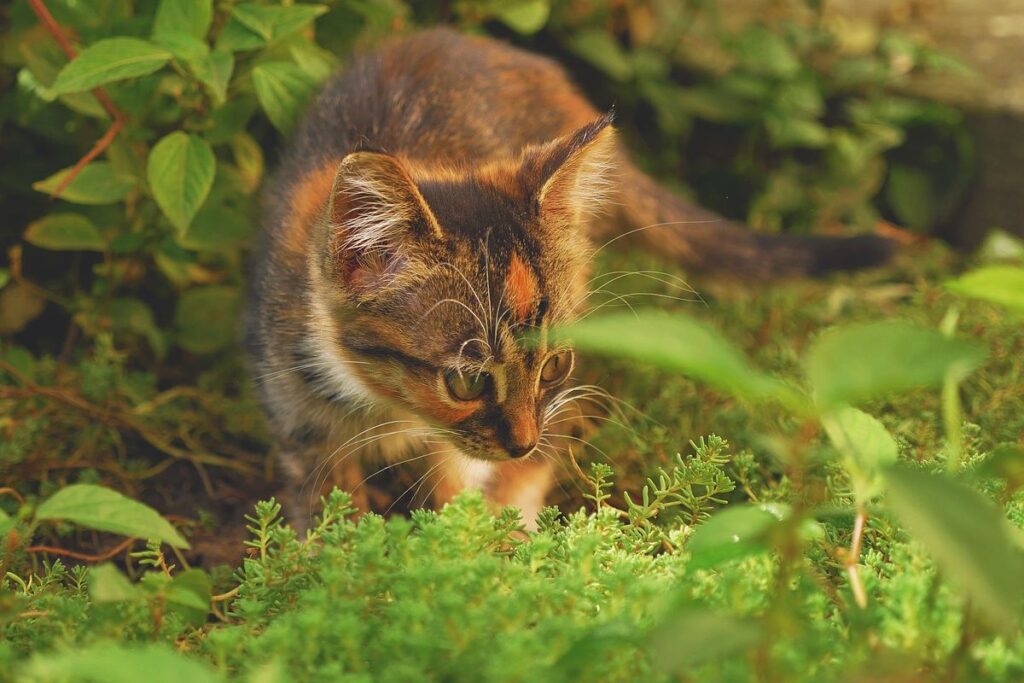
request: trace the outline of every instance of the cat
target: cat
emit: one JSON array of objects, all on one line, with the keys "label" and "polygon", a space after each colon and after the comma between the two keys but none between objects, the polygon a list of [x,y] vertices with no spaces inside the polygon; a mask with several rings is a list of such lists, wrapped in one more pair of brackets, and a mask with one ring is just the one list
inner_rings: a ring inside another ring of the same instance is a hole
[{"label": "cat", "polygon": [[870,235],[839,238],[760,235],[685,202],[634,167],[616,141],[612,118],[591,106],[555,62],[490,39],[436,29],[396,39],[361,57],[326,84],[291,141],[280,168],[265,189],[263,243],[255,260],[247,306],[246,340],[254,378],[289,484],[292,522],[302,525],[303,505],[333,484],[349,491],[363,510],[370,506],[362,487],[368,468],[419,467],[419,486],[437,507],[466,487],[479,487],[496,506],[517,506],[531,527],[554,480],[557,421],[586,390],[570,386],[576,359],[570,346],[547,340],[547,329],[572,322],[586,310],[588,266],[595,243],[626,236],[689,269],[760,280],[871,266],[885,261],[890,250],[886,239]]}]

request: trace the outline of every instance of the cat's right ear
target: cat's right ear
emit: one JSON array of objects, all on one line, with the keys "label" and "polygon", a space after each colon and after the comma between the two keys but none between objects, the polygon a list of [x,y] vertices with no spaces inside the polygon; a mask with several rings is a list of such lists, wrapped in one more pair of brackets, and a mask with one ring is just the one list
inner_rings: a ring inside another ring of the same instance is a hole
[{"label": "cat's right ear", "polygon": [[355,152],[346,156],[338,167],[328,208],[328,218],[330,222],[332,251],[345,283],[362,288],[380,285],[401,266],[406,245],[414,239],[432,236],[440,237],[442,233],[439,224],[410,175],[397,158],[377,152]]}]

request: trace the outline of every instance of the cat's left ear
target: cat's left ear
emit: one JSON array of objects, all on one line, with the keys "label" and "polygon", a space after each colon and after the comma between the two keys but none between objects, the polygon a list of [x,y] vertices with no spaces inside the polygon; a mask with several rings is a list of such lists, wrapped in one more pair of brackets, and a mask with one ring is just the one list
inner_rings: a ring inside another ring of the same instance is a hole
[{"label": "cat's left ear", "polygon": [[441,228],[408,171],[399,159],[387,154],[372,152],[355,152],[346,156],[338,166],[327,214],[331,224],[331,250],[345,282],[362,288],[381,284],[395,274],[415,249],[412,245],[415,241],[441,236]]},{"label": "cat's left ear", "polygon": [[616,148],[615,129],[611,126],[613,114],[609,113],[570,134],[538,148],[525,152],[522,169],[533,190],[533,198],[544,222],[576,225],[582,218],[604,211],[614,186],[613,177]]}]

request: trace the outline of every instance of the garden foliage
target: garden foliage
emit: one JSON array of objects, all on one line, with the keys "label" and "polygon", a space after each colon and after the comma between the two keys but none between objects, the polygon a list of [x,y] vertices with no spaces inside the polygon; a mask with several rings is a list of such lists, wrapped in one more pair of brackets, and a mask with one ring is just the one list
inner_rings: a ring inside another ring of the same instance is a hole
[{"label": "garden foliage", "polygon": [[[918,71],[959,67],[897,32],[849,26],[816,1],[774,3],[773,12],[741,26],[708,1],[630,3],[346,0],[323,4],[194,0],[20,0],[6,6],[0,58],[0,199],[5,215],[0,296],[0,680],[192,680],[875,680],[881,678],[1018,681],[1023,677],[1024,479],[1024,254],[1010,239],[959,278],[948,274],[949,257],[932,250],[918,262],[841,283],[796,284],[754,296],[727,290],[706,310],[658,263],[602,252],[595,286],[609,308],[566,330],[602,384],[625,402],[599,410],[594,431],[565,458],[564,491],[528,539],[511,510],[496,514],[471,493],[439,512],[354,517],[347,494],[333,493],[309,536],[297,537],[272,500],[254,505],[244,542],[226,534],[232,511],[273,490],[273,466],[238,352],[237,329],[247,252],[259,224],[258,189],[310,95],[353,52],[392,34],[442,22],[504,38],[560,58],[600,106],[615,106],[627,140],[651,170],[682,182],[703,202],[764,230],[866,229],[882,219],[925,231],[948,219],[970,178],[971,146],[959,112],[902,93]],[[202,544],[243,550],[238,568],[192,566]],[[38,17],[42,6],[76,55],[72,60]],[[99,140],[102,153],[75,169]]]}]

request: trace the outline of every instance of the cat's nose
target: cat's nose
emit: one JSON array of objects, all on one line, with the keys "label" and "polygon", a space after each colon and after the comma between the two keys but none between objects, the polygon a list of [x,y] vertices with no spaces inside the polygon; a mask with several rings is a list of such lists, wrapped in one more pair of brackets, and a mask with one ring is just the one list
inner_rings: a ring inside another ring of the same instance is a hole
[{"label": "cat's nose", "polygon": [[537,444],[536,440],[525,444],[513,445],[508,446],[507,449],[508,453],[511,458],[516,459],[526,456],[533,451]]}]

